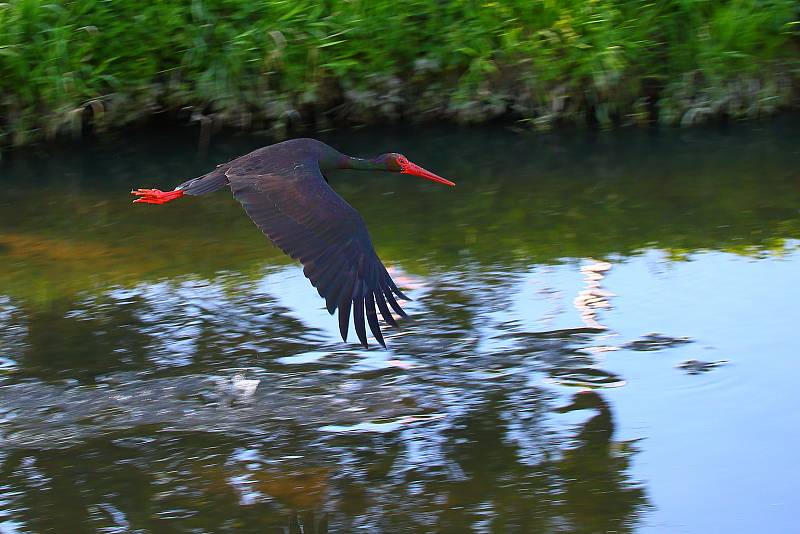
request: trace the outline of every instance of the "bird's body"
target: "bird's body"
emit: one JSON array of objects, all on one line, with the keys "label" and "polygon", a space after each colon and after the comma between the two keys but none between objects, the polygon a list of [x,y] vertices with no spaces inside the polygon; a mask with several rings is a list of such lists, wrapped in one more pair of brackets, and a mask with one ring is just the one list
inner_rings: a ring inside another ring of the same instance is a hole
[{"label": "bird's body", "polygon": [[354,209],[329,186],[322,172],[334,169],[381,170],[417,175],[449,185],[455,185],[415,165],[399,154],[385,154],[373,159],[353,158],[342,154],[322,142],[311,139],[295,139],[261,148],[219,166],[209,173],[181,184],[172,191],[165,192],[149,189],[141,189],[131,192],[140,197],[135,202],[161,204],[187,195],[203,195],[228,186],[254,223],[283,251],[303,264],[304,273],[325,300],[329,314],[338,310],[341,336],[346,342],[351,308],[357,334],[362,344],[367,347],[365,317],[377,342],[386,346],[378,322],[376,306],[387,323],[397,326],[389,307],[399,315],[406,316],[395,297],[408,300],[406,296],[398,289],[375,252],[365,224],[359,213]]}]

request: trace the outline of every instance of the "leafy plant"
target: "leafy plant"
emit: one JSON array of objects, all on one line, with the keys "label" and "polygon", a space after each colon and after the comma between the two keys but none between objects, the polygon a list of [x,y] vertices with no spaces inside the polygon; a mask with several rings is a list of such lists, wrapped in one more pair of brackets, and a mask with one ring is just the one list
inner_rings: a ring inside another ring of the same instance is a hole
[{"label": "leafy plant", "polygon": [[689,124],[718,116],[753,117],[791,104],[800,69],[798,9],[795,0],[733,0],[714,2],[695,0],[633,1],[611,0],[511,0],[500,2],[473,0],[276,0],[258,3],[245,0],[206,0],[150,2],[139,0],[77,0],[67,1],[18,0],[0,5],[0,144],[20,144],[70,131],[78,135],[87,122],[101,128],[123,125],[162,111],[191,110],[193,115],[223,124],[262,125],[286,122],[293,117],[325,116],[329,122],[382,120],[400,115],[482,121],[502,114],[545,126],[561,121],[609,125],[655,119],[647,109],[658,109],[661,122]]}]

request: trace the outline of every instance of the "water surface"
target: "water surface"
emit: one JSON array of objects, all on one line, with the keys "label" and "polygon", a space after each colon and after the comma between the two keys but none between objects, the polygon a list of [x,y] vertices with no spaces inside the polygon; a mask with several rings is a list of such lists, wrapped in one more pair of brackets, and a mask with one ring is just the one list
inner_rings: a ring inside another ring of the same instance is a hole
[{"label": "water surface", "polygon": [[331,175],[334,188],[364,215],[379,254],[411,301],[400,330],[385,328],[389,351],[340,341],[337,324],[295,264],[270,245],[226,192],[160,206],[130,205],[131,187],[169,187],[270,141],[258,137],[220,136],[201,152],[191,131],[162,131],[70,148],[36,149],[4,155],[0,176],[0,532],[353,532],[787,532],[795,526],[798,428],[796,327],[800,260],[800,125],[793,119],[775,123],[673,132],[522,134],[499,128],[366,131],[324,137],[343,152],[365,156],[392,149],[459,184],[454,190],[405,176],[343,172]]}]

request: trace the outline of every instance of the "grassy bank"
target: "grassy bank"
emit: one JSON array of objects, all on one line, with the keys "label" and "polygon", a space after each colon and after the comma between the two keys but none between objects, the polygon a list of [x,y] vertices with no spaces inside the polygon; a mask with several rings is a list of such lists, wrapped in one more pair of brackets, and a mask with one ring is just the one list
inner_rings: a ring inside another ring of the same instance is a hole
[{"label": "grassy bank", "polygon": [[500,2],[457,0],[278,0],[260,3],[249,0],[208,0],[147,2],[140,0],[79,0],[67,1],[15,0],[0,7],[0,145],[20,144],[69,132],[117,127],[167,111],[177,120],[282,130],[303,124],[318,128],[348,122],[449,119],[476,122],[511,116],[543,129],[563,122],[606,125],[656,121],[688,125],[719,117],[755,117],[792,105],[800,79],[800,19],[797,0],[660,0],[656,1],[590,0],[507,0]]}]

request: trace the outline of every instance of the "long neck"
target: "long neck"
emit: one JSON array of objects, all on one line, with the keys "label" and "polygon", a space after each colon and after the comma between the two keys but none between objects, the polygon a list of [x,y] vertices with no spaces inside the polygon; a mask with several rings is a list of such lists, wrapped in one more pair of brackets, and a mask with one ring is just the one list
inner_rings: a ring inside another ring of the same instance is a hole
[{"label": "long neck", "polygon": [[365,170],[387,170],[385,162],[378,160],[377,158],[369,159],[356,158],[348,156],[342,156],[342,158],[338,161],[337,168],[342,169]]}]

